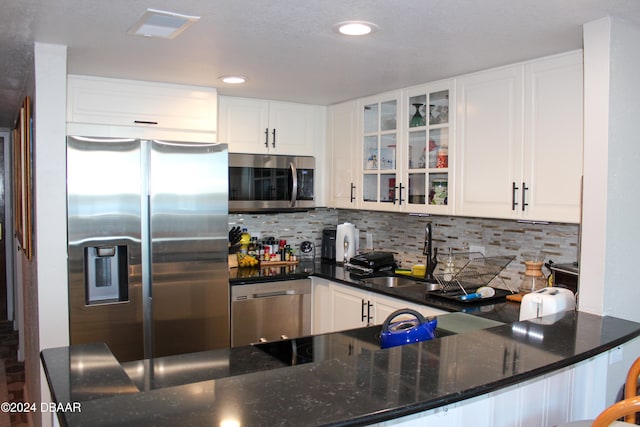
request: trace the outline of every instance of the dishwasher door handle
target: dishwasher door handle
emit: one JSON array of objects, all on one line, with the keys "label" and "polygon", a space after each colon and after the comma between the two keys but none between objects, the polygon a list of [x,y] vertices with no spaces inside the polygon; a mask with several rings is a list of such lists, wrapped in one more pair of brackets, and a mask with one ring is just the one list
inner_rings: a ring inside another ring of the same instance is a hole
[{"label": "dishwasher door handle", "polygon": [[259,293],[255,293],[251,295],[247,296],[250,298],[255,298],[253,299],[262,298],[275,297],[280,296],[295,295],[300,294],[294,290],[285,290],[283,291],[263,292]]},{"label": "dishwasher door handle", "polygon": [[272,297],[285,296],[296,295],[301,294],[293,290],[288,290],[284,291],[280,291],[266,292],[237,295],[233,296],[233,301],[245,301],[253,299],[268,298]]}]

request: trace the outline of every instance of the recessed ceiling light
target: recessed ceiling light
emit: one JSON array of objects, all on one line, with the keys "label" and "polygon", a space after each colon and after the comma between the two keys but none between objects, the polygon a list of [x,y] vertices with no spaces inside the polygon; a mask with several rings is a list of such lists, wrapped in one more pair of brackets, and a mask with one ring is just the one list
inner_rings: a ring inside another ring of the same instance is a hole
[{"label": "recessed ceiling light", "polygon": [[362,21],[345,21],[334,25],[333,30],[341,34],[352,36],[360,36],[369,34],[377,30],[377,26],[373,23]]},{"label": "recessed ceiling light", "polygon": [[243,76],[223,76],[219,78],[225,83],[230,84],[241,84],[246,82],[247,78]]},{"label": "recessed ceiling light", "polygon": [[174,38],[194,23],[198,21],[201,17],[180,14],[172,12],[151,9],[147,9],[144,15],[129,29],[128,34],[149,37],[165,38],[170,39]]}]

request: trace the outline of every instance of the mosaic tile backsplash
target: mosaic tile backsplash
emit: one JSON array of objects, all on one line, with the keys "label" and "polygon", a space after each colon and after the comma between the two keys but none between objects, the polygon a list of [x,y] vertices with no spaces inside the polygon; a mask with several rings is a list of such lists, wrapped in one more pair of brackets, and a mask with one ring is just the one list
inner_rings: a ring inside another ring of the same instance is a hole
[{"label": "mosaic tile backsplash", "polygon": [[[229,214],[229,226],[239,225],[247,228],[251,234],[261,238],[269,236],[287,240],[296,249],[303,240],[310,240],[316,244],[316,256],[320,255],[321,234],[324,228],[336,227],[339,223],[352,222],[359,230],[360,251],[365,253],[367,233],[373,239],[373,250],[393,252],[396,260],[401,267],[409,268],[414,264],[427,262],[423,253],[426,223],[432,222],[433,248],[438,248],[439,254],[446,254],[451,247],[454,252],[468,252],[474,249],[482,248],[486,256],[511,255],[516,257],[491,285],[496,287],[517,289],[523,276],[526,253],[543,253],[545,262],[568,263],[578,260],[579,234],[579,224],[537,224],[521,223],[511,220],[442,216],[414,216],[406,214],[357,210],[319,209],[307,212],[268,214]],[[544,267],[543,271],[546,276],[550,272]]]}]

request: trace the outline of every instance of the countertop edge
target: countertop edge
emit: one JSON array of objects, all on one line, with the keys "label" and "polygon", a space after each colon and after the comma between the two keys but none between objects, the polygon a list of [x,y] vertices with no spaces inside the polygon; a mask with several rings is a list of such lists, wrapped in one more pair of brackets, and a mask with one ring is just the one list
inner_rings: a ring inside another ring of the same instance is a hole
[{"label": "countertop edge", "polygon": [[[460,402],[490,393],[571,367],[607,352],[640,336],[640,325],[635,322],[610,316],[601,316],[576,312],[571,317],[585,319],[589,322],[596,321],[606,327],[604,331],[613,331],[610,325],[621,326],[615,333],[606,333],[600,336],[596,335],[596,340],[590,348],[572,350],[575,354],[569,355],[557,360],[541,362],[545,364],[505,377],[495,377],[484,383],[468,384],[460,389],[419,401],[386,408],[381,406],[367,413],[353,415],[349,418],[326,422],[317,420],[317,425],[328,426],[352,426],[382,422],[427,411]],[[443,306],[430,304],[428,299],[422,301],[415,298],[404,297],[400,294],[367,287],[352,280],[344,279],[345,275],[332,275],[325,271],[315,271],[303,276],[297,275],[289,279],[317,277],[363,290],[368,291],[451,312],[462,311],[452,306],[448,309]],[[510,316],[510,322],[502,320],[505,325],[494,327],[498,334],[516,342],[521,342],[519,338],[509,338],[505,331],[517,323],[523,325],[534,325],[529,321],[518,322],[519,304],[511,302],[495,304],[499,309],[504,307],[504,316]],[[57,380],[50,370],[58,365],[47,366],[51,356],[58,354],[46,348],[40,354],[46,378],[50,386],[52,399],[57,403],[67,403],[64,399],[65,390],[58,391],[52,386]],[[61,425],[66,426],[74,423],[74,416],[60,411],[57,415]],[[144,391],[139,394],[133,394],[133,402],[144,401]],[[119,394],[111,403],[122,402],[121,398],[126,398],[126,394]],[[495,314],[478,314],[482,317],[492,318]],[[274,278],[263,282],[286,280],[281,278]],[[109,402],[110,398],[106,397],[103,402]],[[548,325],[541,328],[551,328]],[[235,285],[242,284],[235,281]],[[444,341],[450,337],[443,337]],[[72,418],[67,420],[66,415]],[[71,401],[73,396],[68,396]]]},{"label": "countertop edge", "polygon": [[365,422],[368,424],[386,421],[427,411],[473,398],[546,375],[572,366],[599,355],[626,343],[640,336],[640,329],[603,345],[584,352],[579,355],[570,357],[548,365],[477,387],[470,388],[469,390],[461,391],[422,403],[418,403],[400,408],[395,408],[365,415],[342,422],[322,424],[326,427],[351,426],[358,426]]},{"label": "countertop edge", "polygon": [[[321,422],[317,425],[330,426],[351,426],[385,421],[426,411],[466,400],[483,395],[551,373],[572,366],[601,354],[640,336],[640,328],[634,328],[630,325],[633,330],[611,339],[607,339],[601,344],[583,351],[578,354],[571,356],[513,375],[467,388],[419,402],[407,404],[398,407],[388,408],[383,408],[364,414],[354,416],[348,419],[338,420],[325,423]],[[47,379],[51,385],[52,378],[47,365],[47,356],[51,357],[57,349],[61,351],[68,348],[42,350],[41,354]],[[56,391],[55,387],[51,391],[52,397],[56,403],[66,403]],[[64,412],[59,412],[58,418],[61,425],[70,425]],[[143,398],[139,393],[131,396],[137,400]],[[609,316],[605,316],[600,319],[608,319],[623,320]],[[511,325],[496,326],[496,329],[511,327]],[[127,397],[124,395],[118,395],[117,400]],[[67,414],[73,418],[74,414]],[[105,402],[112,399],[106,398]]]}]

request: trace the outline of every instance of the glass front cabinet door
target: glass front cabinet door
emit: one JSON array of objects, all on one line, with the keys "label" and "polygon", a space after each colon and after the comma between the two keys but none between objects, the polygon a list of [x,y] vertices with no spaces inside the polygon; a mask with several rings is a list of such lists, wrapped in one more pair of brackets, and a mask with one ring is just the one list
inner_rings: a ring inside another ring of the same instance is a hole
[{"label": "glass front cabinet door", "polygon": [[399,114],[400,100],[399,91],[378,97],[361,100],[362,126],[361,176],[362,180],[361,206],[371,209],[388,210],[396,210],[400,208],[401,200],[405,198],[404,189],[398,181],[400,164],[399,137]]},{"label": "glass front cabinet door", "polygon": [[402,161],[402,181],[406,186],[406,205],[403,210],[410,212],[444,214],[451,212],[449,192],[452,187],[450,179],[453,175],[449,173],[449,164],[450,144],[453,138],[450,125],[453,113],[450,102],[452,91],[450,81],[407,89],[404,93],[403,101],[406,112],[403,129],[406,129],[406,147]]}]

